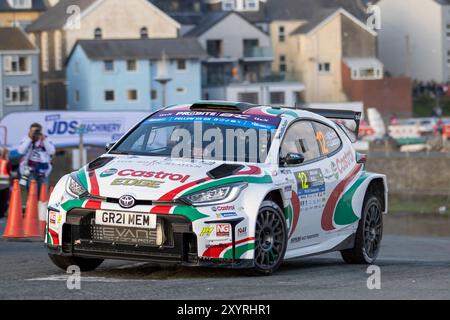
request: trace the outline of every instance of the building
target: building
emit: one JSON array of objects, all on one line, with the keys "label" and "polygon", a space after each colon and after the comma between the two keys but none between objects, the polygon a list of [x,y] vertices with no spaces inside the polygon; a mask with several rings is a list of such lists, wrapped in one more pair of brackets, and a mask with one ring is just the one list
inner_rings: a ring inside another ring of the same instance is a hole
[{"label": "building", "polygon": [[0,27],[18,27],[25,28],[38,18],[42,14],[47,10],[46,0],[2,0],[0,3]]},{"label": "building", "polygon": [[379,31],[379,46],[380,58],[385,65],[387,71],[395,76],[407,76],[420,81],[427,81],[446,82],[450,80],[450,0],[408,0],[407,4],[401,0],[382,0],[377,3],[381,10],[382,27]]},{"label": "building", "polygon": [[[290,72],[301,78],[306,87],[304,99],[308,102],[329,102],[362,101],[367,108],[377,108],[381,113],[394,112],[404,115],[411,115],[412,111],[411,90],[411,80],[407,78],[385,78],[383,64],[377,57],[377,33],[356,17],[343,8],[327,8],[318,11],[316,15],[291,32],[287,33],[290,28],[286,28],[284,39],[277,39],[285,44],[277,49],[285,50],[274,69],[280,72]],[[279,32],[277,38],[281,38]]]},{"label": "building", "polygon": [[[201,99],[201,60],[205,57],[206,53],[195,38],[180,38],[178,39],[139,39],[117,40],[82,40],[78,41],[67,61],[67,81],[69,109],[79,111],[131,110],[148,111],[155,110],[163,106],[193,102]],[[164,90],[162,83],[168,81]]]},{"label": "building", "polygon": [[202,46],[206,50],[208,57],[203,63],[203,98],[207,100],[222,100],[239,101],[264,104],[281,104],[294,105],[302,101],[301,94],[304,88],[303,84],[297,81],[290,81],[285,75],[273,74],[271,68],[273,57],[270,36],[244,18],[240,13],[232,11],[208,13],[202,22],[185,35],[197,38]]},{"label": "building", "polygon": [[25,111],[34,111],[39,110],[39,51],[28,39],[25,33],[20,28],[0,28],[0,59],[0,118],[12,112]]},{"label": "building", "polygon": [[32,39],[41,50],[41,104],[46,109],[65,109],[67,104],[66,97],[64,62],[76,42],[81,39],[129,39],[152,38],[174,38],[178,36],[180,25],[174,20],[147,0],[61,0],[26,29]]}]

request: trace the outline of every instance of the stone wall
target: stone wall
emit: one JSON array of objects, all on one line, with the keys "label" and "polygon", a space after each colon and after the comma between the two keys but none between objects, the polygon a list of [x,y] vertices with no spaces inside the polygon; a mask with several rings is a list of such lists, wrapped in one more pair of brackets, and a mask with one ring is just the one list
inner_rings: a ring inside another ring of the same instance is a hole
[{"label": "stone wall", "polygon": [[416,196],[443,195],[448,195],[450,191],[450,155],[440,154],[403,154],[398,153],[387,155],[369,155],[367,169],[370,171],[386,174],[388,178],[390,193],[394,195],[412,195]]}]

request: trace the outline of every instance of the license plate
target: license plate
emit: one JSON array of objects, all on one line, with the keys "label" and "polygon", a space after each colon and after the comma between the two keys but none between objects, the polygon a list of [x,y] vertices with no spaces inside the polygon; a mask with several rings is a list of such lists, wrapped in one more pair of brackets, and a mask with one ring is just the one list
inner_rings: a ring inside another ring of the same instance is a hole
[{"label": "license plate", "polygon": [[157,220],[157,216],[152,214],[136,213],[128,213],[111,211],[101,210],[96,210],[96,224],[99,225],[109,226],[126,227],[131,227],[149,229],[156,229]]}]

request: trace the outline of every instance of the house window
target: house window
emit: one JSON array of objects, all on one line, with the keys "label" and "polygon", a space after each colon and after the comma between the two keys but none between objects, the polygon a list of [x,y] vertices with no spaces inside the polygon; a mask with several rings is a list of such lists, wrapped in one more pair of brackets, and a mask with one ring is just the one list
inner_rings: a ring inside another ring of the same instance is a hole
[{"label": "house window", "polygon": [[258,11],[259,9],[259,0],[245,0],[245,8],[243,9],[250,11]]},{"label": "house window", "polygon": [[286,56],[284,55],[280,55],[279,60],[279,70],[281,73],[285,73],[287,71]]},{"label": "house window", "polygon": [[55,69],[58,71],[62,70],[63,65],[62,48],[62,35],[60,31],[56,31],[54,34],[54,40],[55,60]]},{"label": "house window", "polygon": [[223,0],[222,3],[222,10],[225,11],[231,11],[235,9],[235,0]]},{"label": "house window", "polygon": [[151,96],[151,100],[157,100],[158,98],[157,90],[153,90],[155,89],[151,90],[150,94]]},{"label": "house window", "polygon": [[272,104],[276,104],[281,105],[285,104],[285,92],[270,92],[270,103]]},{"label": "house window", "polygon": [[75,92],[75,102],[78,103],[80,102],[80,92],[81,91],[77,90]]},{"label": "house window", "polygon": [[14,8],[15,9],[31,9],[32,7],[32,0],[9,0],[10,6]]},{"label": "house window", "polygon": [[176,89],[176,93],[179,94],[186,94],[187,91],[186,88],[182,87],[180,87]]},{"label": "house window", "polygon": [[134,89],[130,90],[128,90],[127,93],[127,97],[128,101],[137,101],[138,99],[138,91]]},{"label": "house window", "polygon": [[279,26],[278,30],[278,34],[279,42],[283,43],[284,41],[285,43],[285,27],[283,26]]},{"label": "house window", "polygon": [[448,50],[447,54],[447,58],[448,66],[450,66],[450,50]]},{"label": "house window", "polygon": [[41,35],[41,57],[42,71],[44,72],[48,72],[49,70],[49,60],[48,41],[48,34],[47,32],[43,32]]},{"label": "house window", "polygon": [[137,61],[135,60],[128,60],[127,63],[127,71],[134,72],[132,71],[137,71]]},{"label": "house window", "polygon": [[141,28],[140,32],[140,36],[143,40],[144,39],[148,38],[148,29],[147,27],[143,27],[144,28]]},{"label": "house window", "polygon": [[104,93],[104,97],[105,101],[110,102],[116,101],[115,100],[115,92],[112,90],[106,90]]},{"label": "house window", "polygon": [[4,72],[6,75],[25,74],[30,74],[31,72],[31,61],[30,57],[22,56],[5,56],[4,59]]},{"label": "house window", "polygon": [[7,86],[5,90],[5,104],[8,105],[28,105],[32,104],[32,91],[30,86]]},{"label": "house window", "polygon": [[104,63],[104,71],[107,72],[114,72],[114,61],[112,60],[105,60]]},{"label": "house window", "polygon": [[75,71],[75,75],[76,73],[78,75],[80,71],[80,68],[78,60],[76,63],[75,61],[75,68],[74,66]]},{"label": "house window", "polygon": [[223,49],[222,40],[207,40],[207,54],[211,56],[217,58],[221,57],[223,54]]},{"label": "house window", "polygon": [[327,62],[325,63],[318,63],[318,69],[319,73],[329,73],[331,70],[331,64]]},{"label": "house window", "polygon": [[257,104],[259,103],[259,99],[258,94],[257,92],[240,92],[242,93],[238,93],[238,100],[242,102]]},{"label": "house window", "polygon": [[447,24],[446,29],[446,33],[447,39],[448,37],[450,41],[450,24]]},{"label": "house window", "polygon": [[177,70],[181,71],[185,71],[187,68],[187,63],[185,59],[181,59],[177,60]]},{"label": "house window", "polygon": [[94,39],[98,40],[102,39],[102,29],[100,28],[96,28],[94,32]]}]

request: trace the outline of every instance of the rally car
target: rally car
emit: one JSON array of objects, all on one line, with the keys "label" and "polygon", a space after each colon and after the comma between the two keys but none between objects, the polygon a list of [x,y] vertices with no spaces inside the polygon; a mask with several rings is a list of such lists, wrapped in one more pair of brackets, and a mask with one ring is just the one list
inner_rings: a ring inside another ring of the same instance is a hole
[{"label": "rally car", "polygon": [[117,142],[107,147],[108,152],[80,170],[64,176],[57,184],[49,202],[46,240],[51,260],[61,269],[77,264],[83,272],[95,269],[106,259],[132,260],[189,266],[241,268],[262,275],[271,275],[284,260],[339,250],[347,263],[372,264],[379,254],[383,230],[383,216],[388,210],[388,192],[386,176],[365,171],[366,156],[356,152],[352,145],[358,131],[360,114],[348,111],[295,109],[254,105],[245,103],[201,102],[190,105],[180,105],[159,110],[135,126]]}]

